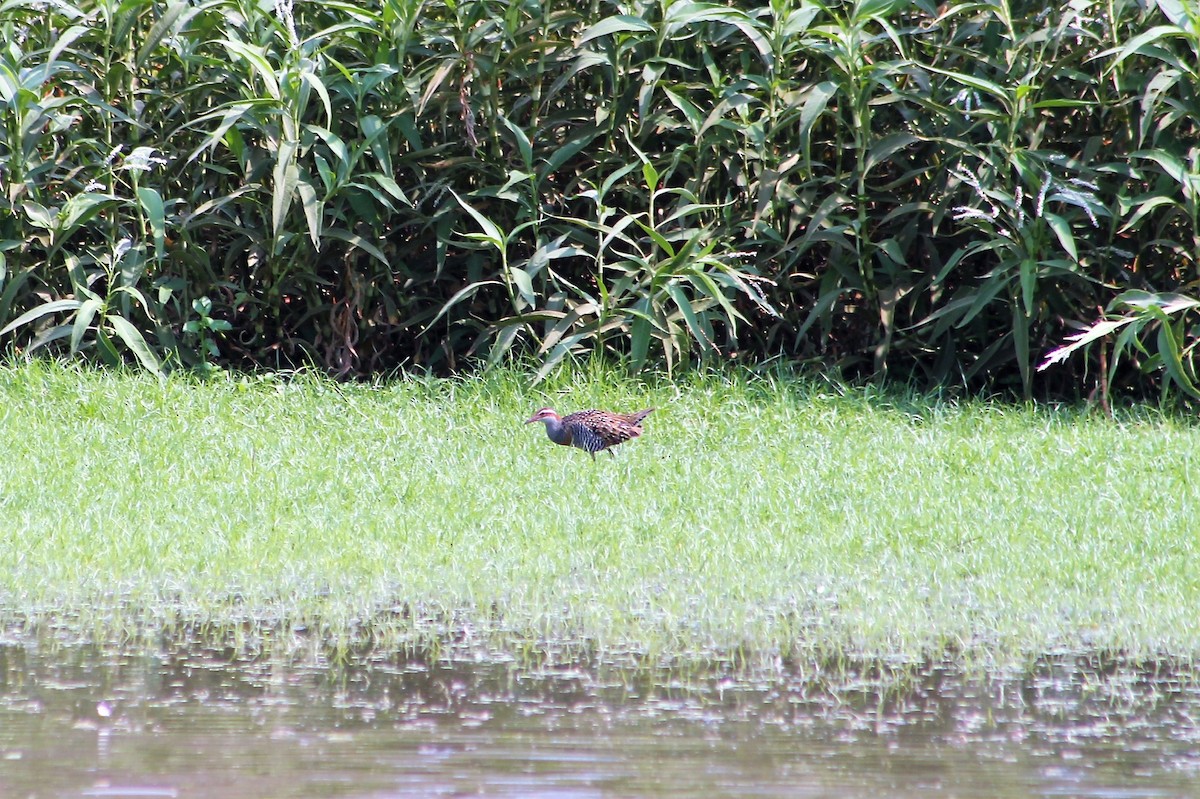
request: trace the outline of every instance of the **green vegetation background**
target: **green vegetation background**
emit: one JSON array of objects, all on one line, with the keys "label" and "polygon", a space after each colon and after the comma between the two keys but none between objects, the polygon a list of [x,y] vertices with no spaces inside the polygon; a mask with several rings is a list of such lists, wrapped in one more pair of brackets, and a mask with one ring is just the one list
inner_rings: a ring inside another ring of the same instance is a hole
[{"label": "green vegetation background", "polygon": [[[1062,397],[1091,391],[1102,367],[1118,387],[1144,392],[1161,383],[1196,394],[1193,354],[1200,195],[1200,25],[1194,5],[1176,0],[960,3],[780,0],[758,5],[661,0],[580,3],[387,0],[377,3],[222,0],[11,0],[0,5],[0,334],[10,349],[76,351],[106,362],[136,361],[152,371],[212,364],[274,368],[312,362],[342,378],[386,372],[401,364],[445,372],[522,353],[548,371],[564,357],[595,350],[640,365],[784,359],[836,365],[849,375],[876,375]],[[1035,372],[1045,353],[1086,325],[1092,332],[1066,366]]]}]

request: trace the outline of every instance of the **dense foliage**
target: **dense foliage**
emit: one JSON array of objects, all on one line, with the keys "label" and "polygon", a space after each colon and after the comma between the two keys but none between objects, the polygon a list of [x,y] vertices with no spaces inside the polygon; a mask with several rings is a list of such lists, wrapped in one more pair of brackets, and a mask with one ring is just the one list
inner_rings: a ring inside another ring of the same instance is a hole
[{"label": "dense foliage", "polygon": [[[1196,293],[1200,192],[1200,18],[1180,0],[1029,3],[774,0],[764,5],[648,0],[569,3],[389,0],[378,4],[233,0],[9,0],[0,5],[0,180],[0,327],[10,346],[85,351],[111,362],[134,358],[149,368],[315,362],[344,377],[415,364],[441,370],[528,352],[549,368],[569,354],[592,350],[671,367],[701,358],[822,360],[851,372],[1059,393],[1091,385],[1085,366],[1112,348],[1112,368],[1131,365],[1192,390],[1193,303],[1168,292]],[[1101,321],[1074,357],[1039,374],[1034,368],[1067,334]]]}]

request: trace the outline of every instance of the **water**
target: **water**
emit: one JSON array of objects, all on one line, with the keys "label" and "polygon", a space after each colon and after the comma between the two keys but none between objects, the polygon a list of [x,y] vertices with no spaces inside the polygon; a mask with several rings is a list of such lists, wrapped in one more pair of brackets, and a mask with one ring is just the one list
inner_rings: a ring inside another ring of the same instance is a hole
[{"label": "water", "polygon": [[263,659],[232,648],[173,643],[149,652],[112,646],[50,644],[32,639],[0,643],[0,797],[190,797],[524,797],[564,799],[591,797],[1104,797],[1115,799],[1200,796],[1200,691],[1189,674],[1066,656],[1044,658],[1022,673],[972,677],[947,664],[926,664],[904,678],[867,669],[835,671],[786,662],[749,671],[718,663],[688,670],[636,667],[627,659],[555,659],[519,664],[504,654],[362,653],[331,665],[320,652],[286,659]]}]

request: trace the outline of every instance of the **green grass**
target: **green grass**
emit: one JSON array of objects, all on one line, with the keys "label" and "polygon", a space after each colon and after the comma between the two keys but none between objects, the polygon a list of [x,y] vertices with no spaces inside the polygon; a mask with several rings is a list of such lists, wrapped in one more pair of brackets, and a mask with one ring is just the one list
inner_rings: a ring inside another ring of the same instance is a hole
[{"label": "green grass", "polygon": [[[319,623],[330,636],[448,630],[488,641],[584,642],[671,655],[727,651],[907,658],[948,650],[991,659],[1069,650],[1119,650],[1135,656],[1200,655],[1200,571],[1197,567],[1199,429],[1186,421],[1146,409],[1127,411],[1116,422],[1074,411],[970,401],[960,404],[812,381],[754,380],[718,375],[640,383],[594,368],[531,389],[517,371],[459,380],[407,379],[374,386],[338,386],[319,378],[218,377],[207,382],[134,376],[35,363],[0,368],[0,607],[6,616],[73,619],[79,625],[160,627],[182,621]],[[553,446],[525,417],[546,402],[559,409],[656,407],[645,436],[594,462],[581,451]]]}]

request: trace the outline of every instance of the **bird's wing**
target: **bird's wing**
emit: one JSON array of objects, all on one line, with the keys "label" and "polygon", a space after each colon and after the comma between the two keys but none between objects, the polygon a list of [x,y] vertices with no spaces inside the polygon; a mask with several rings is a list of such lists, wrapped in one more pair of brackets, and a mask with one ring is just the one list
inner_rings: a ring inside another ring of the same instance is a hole
[{"label": "bird's wing", "polygon": [[607,447],[621,443],[641,434],[641,429],[636,423],[632,423],[624,416],[597,409],[590,409],[571,414],[564,418],[564,423],[570,423],[575,431],[577,438],[595,437]]}]

